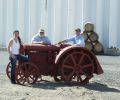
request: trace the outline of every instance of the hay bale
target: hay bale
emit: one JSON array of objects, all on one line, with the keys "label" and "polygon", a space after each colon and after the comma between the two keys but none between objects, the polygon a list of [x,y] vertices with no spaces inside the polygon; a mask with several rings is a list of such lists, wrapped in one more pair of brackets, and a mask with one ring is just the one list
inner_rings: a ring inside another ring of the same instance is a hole
[{"label": "hay bale", "polygon": [[98,41],[98,37],[99,38],[97,34],[94,32],[92,32],[89,37],[90,38],[92,42]]},{"label": "hay bale", "polygon": [[88,50],[92,51],[93,50],[93,46],[92,46],[91,42],[87,41],[85,44],[85,46]]},{"label": "hay bale", "polygon": [[94,50],[94,51],[98,53],[103,51],[103,47],[101,43],[97,41],[96,43],[95,41]]},{"label": "hay bale", "polygon": [[83,32],[82,35],[83,36],[85,41],[87,41],[88,37],[86,32]]},{"label": "hay bale", "polygon": [[88,22],[84,25],[84,31],[89,32],[94,31],[94,25],[92,23]]}]

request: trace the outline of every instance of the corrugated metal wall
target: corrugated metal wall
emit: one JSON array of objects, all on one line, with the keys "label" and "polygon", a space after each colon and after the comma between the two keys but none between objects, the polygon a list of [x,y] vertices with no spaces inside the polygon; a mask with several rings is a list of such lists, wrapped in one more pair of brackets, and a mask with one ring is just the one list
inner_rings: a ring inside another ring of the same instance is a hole
[{"label": "corrugated metal wall", "polygon": [[120,5],[120,0],[0,0],[0,45],[4,46],[8,43],[9,39],[12,35],[12,32],[16,29],[18,29],[22,38],[25,43],[30,43],[32,36],[37,32],[40,27],[45,29],[48,35],[53,43],[57,43],[60,40],[62,40],[72,35],[73,35],[74,31],[75,28],[80,27],[83,31],[83,27],[84,23],[88,21],[94,23],[95,27],[95,31],[99,34],[100,41],[104,44],[105,47],[112,46],[116,46],[120,47],[120,18],[120,13],[119,9],[120,9],[119,3]]}]

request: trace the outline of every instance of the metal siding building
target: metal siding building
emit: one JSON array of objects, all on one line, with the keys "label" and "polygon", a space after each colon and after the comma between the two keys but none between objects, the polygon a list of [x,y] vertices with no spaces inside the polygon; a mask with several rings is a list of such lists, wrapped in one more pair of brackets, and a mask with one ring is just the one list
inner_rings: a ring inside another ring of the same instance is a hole
[{"label": "metal siding building", "polygon": [[9,40],[12,35],[12,32],[16,29],[20,30],[20,35],[24,42],[26,43],[30,43],[31,41],[32,36],[36,33],[37,33],[39,28],[44,28],[47,34],[50,38],[53,43],[57,43],[57,42],[73,35],[74,31],[75,28],[80,27],[83,31],[83,27],[86,22],[92,22],[95,26],[95,30],[98,34],[99,36],[99,40],[103,43],[104,47],[114,46],[119,47],[120,47],[120,18],[120,13],[119,9],[120,9],[119,3],[120,5],[120,0],[0,0],[0,46],[6,46]]}]

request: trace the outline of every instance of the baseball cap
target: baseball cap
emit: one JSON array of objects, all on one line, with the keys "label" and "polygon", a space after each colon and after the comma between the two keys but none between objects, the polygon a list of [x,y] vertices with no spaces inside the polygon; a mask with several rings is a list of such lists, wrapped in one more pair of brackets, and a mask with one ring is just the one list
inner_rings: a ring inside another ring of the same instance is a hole
[{"label": "baseball cap", "polygon": [[77,32],[81,32],[81,30],[82,29],[78,28],[74,30]]},{"label": "baseball cap", "polygon": [[44,29],[40,29],[39,32],[40,33],[44,32]]}]

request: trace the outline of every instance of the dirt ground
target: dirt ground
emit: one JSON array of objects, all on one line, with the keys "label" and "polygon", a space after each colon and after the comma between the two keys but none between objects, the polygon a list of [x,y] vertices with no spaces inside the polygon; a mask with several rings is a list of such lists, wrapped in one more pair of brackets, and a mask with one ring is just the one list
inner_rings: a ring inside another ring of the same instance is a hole
[{"label": "dirt ground", "polygon": [[104,56],[97,56],[98,59],[104,71],[104,74],[100,75],[93,75],[95,76],[91,79],[89,84],[82,86],[70,86],[63,84],[65,83],[60,83],[54,82],[53,78],[52,78],[48,76],[43,76],[43,79],[48,81],[43,81],[40,83],[35,84],[31,86],[23,86],[15,84],[15,85],[10,83],[10,81],[6,75],[5,71],[7,63],[8,63],[8,56],[7,52],[1,52],[0,50],[0,100],[120,100],[120,57]]}]

